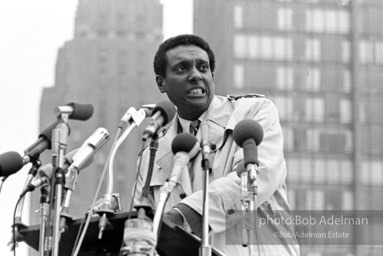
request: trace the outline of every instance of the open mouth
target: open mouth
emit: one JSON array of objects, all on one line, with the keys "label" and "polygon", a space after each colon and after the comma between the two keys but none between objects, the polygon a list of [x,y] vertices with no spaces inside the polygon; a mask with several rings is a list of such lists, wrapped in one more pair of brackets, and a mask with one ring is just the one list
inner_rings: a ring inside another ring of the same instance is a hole
[{"label": "open mouth", "polygon": [[195,88],[191,89],[186,93],[190,96],[200,96],[205,94],[205,90],[202,88]]}]

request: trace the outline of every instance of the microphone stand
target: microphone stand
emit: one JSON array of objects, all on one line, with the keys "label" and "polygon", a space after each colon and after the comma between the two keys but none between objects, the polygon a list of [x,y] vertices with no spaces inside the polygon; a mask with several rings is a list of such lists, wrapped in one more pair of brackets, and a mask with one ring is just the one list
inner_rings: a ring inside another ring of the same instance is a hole
[{"label": "microphone stand", "polygon": [[[256,230],[257,229],[255,215],[256,217],[257,193],[258,187],[256,183],[258,171],[255,164],[246,164],[246,171],[242,171],[241,175],[242,209],[242,216],[243,214],[242,223],[242,245],[245,247],[249,246],[249,251],[250,255],[255,255],[254,252],[253,243],[258,241],[258,236]],[[248,228],[247,223],[249,220],[250,222],[249,226],[254,228],[254,232],[255,233],[251,232],[251,228]],[[259,247],[259,243],[257,242],[258,255],[260,255]],[[248,186],[249,182],[251,186],[251,191],[248,190]]]},{"label": "microphone stand", "polygon": [[208,196],[209,174],[211,170],[209,162],[209,159],[203,157],[202,162],[202,168],[204,172],[203,196],[203,206],[202,233],[202,237],[200,251],[200,256],[211,256],[212,254],[212,248],[210,244],[209,243],[209,222],[208,224],[209,216],[209,209]]},{"label": "microphone stand", "polygon": [[128,116],[130,116],[129,120],[127,120],[129,126],[125,130],[114,146],[111,150],[109,162],[108,160],[107,165],[108,163],[107,189],[106,193],[102,199],[99,206],[95,211],[100,215],[98,239],[102,238],[103,231],[110,226],[108,219],[108,217],[118,211],[121,211],[121,206],[119,194],[115,193],[113,195],[114,177],[114,171],[113,164],[114,166],[114,161],[117,151],[122,144],[134,128],[138,127],[146,117],[146,113],[144,109],[137,110],[134,108],[130,108],[127,112]]},{"label": "microphone stand", "polygon": [[51,229],[47,229],[52,231],[52,256],[58,256],[60,235],[60,213],[62,202],[62,197],[64,182],[64,173],[65,153],[67,144],[67,140],[69,133],[69,127],[67,123],[69,117],[69,113],[56,109],[58,120],[58,122],[55,128],[52,132],[52,163],[55,174],[53,177],[52,183],[54,186],[50,193],[50,202],[54,202],[52,210],[52,204],[51,204],[49,217],[53,221],[48,223],[53,227]]},{"label": "microphone stand", "polygon": [[211,149],[209,143],[209,124],[206,120],[201,123],[201,132],[202,142],[201,140],[202,148],[202,158],[201,165],[204,172],[203,197],[203,204],[202,227],[202,234],[201,245],[199,253],[200,256],[212,256],[212,248],[209,242],[209,208],[208,195],[209,179],[209,175],[211,171],[209,160],[209,155]]},{"label": "microphone stand", "polygon": [[40,204],[40,225],[39,244],[39,254],[40,256],[44,256],[44,252],[46,251],[46,245],[44,240],[45,238],[46,232],[45,234],[47,221],[48,220],[49,208],[48,190],[46,186],[43,186],[40,191],[41,191]]},{"label": "microphone stand", "polygon": [[[260,253],[259,247],[259,243],[258,239],[259,237],[257,233],[256,216],[257,213],[256,208],[257,204],[258,188],[257,184],[258,166],[257,164],[248,164],[246,167],[248,175],[249,182],[251,186],[251,192],[252,200],[250,200],[249,209],[250,207],[250,217],[251,227],[254,227],[254,233],[250,233],[250,242],[251,240],[250,249],[249,247],[251,255],[253,255],[253,250],[252,246],[255,241],[257,246],[258,251],[258,255],[262,255]],[[254,236],[255,234],[255,238],[254,240]]]}]

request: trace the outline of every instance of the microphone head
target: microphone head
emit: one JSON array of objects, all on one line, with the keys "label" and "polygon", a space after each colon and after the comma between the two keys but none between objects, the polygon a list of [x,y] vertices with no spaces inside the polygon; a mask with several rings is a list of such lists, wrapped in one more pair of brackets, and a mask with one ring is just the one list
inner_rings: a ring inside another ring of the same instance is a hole
[{"label": "microphone head", "polygon": [[238,122],[234,129],[233,133],[233,137],[235,141],[238,146],[242,147],[244,142],[249,139],[253,139],[254,140],[256,145],[258,146],[261,142],[263,139],[263,130],[261,126],[257,121],[250,119],[246,119],[239,122]]},{"label": "microphone head", "polygon": [[171,147],[172,149],[173,154],[175,154],[179,152],[186,152],[188,153],[192,151],[196,145],[197,144],[198,146],[198,141],[194,135],[187,133],[182,133],[180,134],[179,134],[173,139]]},{"label": "microphone head", "polygon": [[19,153],[12,151],[11,152],[7,152],[0,155],[0,176],[8,176],[15,173],[21,169],[24,165],[23,159]]},{"label": "microphone head", "polygon": [[51,149],[52,130],[57,126],[58,122],[59,121],[56,121],[54,122],[48,127],[41,132],[38,137],[40,138],[44,138],[48,143],[48,148],[46,149]]},{"label": "microphone head", "polygon": [[72,103],[67,104],[67,106],[71,106],[73,108],[73,112],[69,115],[69,119],[78,120],[84,121],[89,119],[93,114],[94,110],[94,107],[90,104],[81,104],[72,102]]},{"label": "microphone head", "polygon": [[153,115],[157,112],[160,111],[164,119],[164,125],[168,123],[171,119],[172,120],[175,115],[176,111],[176,109],[174,105],[169,101],[163,100],[165,101],[160,101],[154,108],[152,112],[152,116]]},{"label": "microphone head", "polygon": [[36,177],[37,175],[36,179],[37,178],[47,177],[49,180],[52,176],[53,171],[53,167],[52,164],[47,164],[39,168]]}]

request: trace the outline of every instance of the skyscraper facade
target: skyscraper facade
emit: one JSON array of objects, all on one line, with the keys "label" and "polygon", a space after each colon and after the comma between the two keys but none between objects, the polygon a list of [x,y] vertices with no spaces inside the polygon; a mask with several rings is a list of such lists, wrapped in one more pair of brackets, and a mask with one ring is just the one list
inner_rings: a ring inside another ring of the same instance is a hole
[{"label": "skyscraper facade", "polygon": [[[277,105],[284,135],[284,147],[288,170],[287,178],[289,199],[292,209],[301,210],[383,210],[383,201],[379,199],[383,192],[383,115],[379,114],[383,106],[383,87],[381,83],[383,76],[383,2],[376,0],[194,0],[194,33],[202,36],[210,42],[215,53],[217,62],[215,75],[216,91],[221,94],[237,94],[258,93],[266,95]],[[359,241],[350,241],[350,246],[333,246],[309,245],[301,246],[303,255],[379,255],[382,251],[382,246],[356,246]],[[382,236],[382,230],[362,236]]]},{"label": "skyscraper facade", "polygon": [[[69,213],[74,217],[83,217],[91,204],[112,144],[121,117],[131,107],[138,109],[144,104],[156,104],[163,97],[156,88],[152,62],[155,51],[162,40],[162,6],[158,0],[99,0],[95,1],[79,0],[77,9],[73,39],[65,43],[59,50],[57,58],[55,76],[55,83],[53,87],[44,89],[41,101],[41,109],[40,128],[46,127],[56,119],[54,112],[54,107],[65,105],[70,102],[89,103],[94,106],[94,113],[90,120],[84,121],[69,120],[70,132],[68,139],[67,152],[78,147],[99,127],[105,127],[111,134],[109,142],[95,155],[91,166],[80,172],[76,188],[72,195]],[[141,148],[141,140],[142,128],[133,131],[117,152],[114,164],[114,187],[113,192],[119,194],[124,212],[129,210],[133,183],[136,175],[136,166],[137,156]],[[38,215],[34,211],[38,206],[39,200],[36,193],[32,199],[32,210],[31,223],[38,223]],[[106,193],[106,185],[107,178],[105,176],[99,198]],[[47,162],[52,161],[49,152],[42,158]]]}]

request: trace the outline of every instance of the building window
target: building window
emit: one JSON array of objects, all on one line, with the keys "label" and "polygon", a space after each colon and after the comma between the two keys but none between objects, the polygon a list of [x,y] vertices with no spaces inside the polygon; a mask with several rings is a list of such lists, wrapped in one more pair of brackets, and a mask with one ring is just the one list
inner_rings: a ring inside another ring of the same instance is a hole
[{"label": "building window", "polygon": [[373,161],[369,160],[371,161],[362,161],[361,166],[361,180],[363,184],[368,185],[375,185],[379,186],[383,185],[383,162],[381,161]]},{"label": "building window", "polygon": [[330,130],[332,129],[328,129],[324,130],[321,130],[319,134],[320,151],[326,153],[350,153],[352,149],[352,134],[350,130],[343,129],[341,130],[336,129]]},{"label": "building window", "polygon": [[243,26],[243,6],[241,5],[235,5],[234,8],[234,27],[238,29],[242,28]]},{"label": "building window", "polygon": [[234,87],[239,89],[244,87],[244,66],[241,64],[235,64],[234,67]]},{"label": "building window", "polygon": [[293,151],[293,132],[292,128],[284,127],[282,129],[283,134],[284,148],[285,151]]},{"label": "building window", "polygon": [[351,102],[349,99],[343,99],[345,98],[339,100],[341,101],[339,102],[340,106],[340,119],[341,123],[351,123],[352,120],[351,107],[352,109]]},{"label": "building window", "polygon": [[325,205],[325,195],[323,191],[318,189],[310,189],[306,191],[306,200],[305,198],[306,206],[305,210],[323,210]]},{"label": "building window", "polygon": [[309,151],[314,152],[318,152],[319,150],[319,130],[317,129],[308,129],[307,132],[307,147]]},{"label": "building window", "polygon": [[375,45],[375,62],[378,64],[383,64],[383,42],[376,42]]},{"label": "building window", "polygon": [[341,173],[340,162],[337,160],[328,159],[327,162],[327,170],[328,178],[327,176],[328,182],[328,183],[332,183],[339,184],[339,182],[341,179]]},{"label": "building window", "polygon": [[351,72],[348,70],[343,70],[343,77],[342,75],[343,81],[343,91],[346,92],[350,92],[351,90]]},{"label": "building window", "polygon": [[300,164],[299,159],[293,158],[289,158],[286,160],[287,166],[287,175],[288,179],[294,181],[298,181],[301,179],[301,175]]},{"label": "building window", "polygon": [[248,56],[251,58],[258,58],[259,56],[259,47],[260,49],[259,37],[255,36],[249,36],[248,41],[249,39],[248,46]]},{"label": "building window", "polygon": [[337,31],[337,22],[336,11],[334,10],[328,10],[324,12],[324,14],[325,28],[327,32],[333,32],[333,33]]},{"label": "building window", "polygon": [[274,102],[274,104],[277,106],[280,118],[282,119],[280,120],[286,120],[291,118],[293,114],[293,102],[291,98],[289,97],[278,96],[274,96],[269,98]]},{"label": "building window", "polygon": [[252,59],[260,58],[267,59],[292,59],[293,51],[292,42],[291,38],[278,37],[262,36],[261,37],[253,35],[249,36],[241,35],[235,35],[234,40],[233,49],[235,57],[239,58]]},{"label": "building window", "polygon": [[331,33],[341,33],[345,34],[349,33],[350,29],[350,21],[349,12],[342,10],[330,10],[310,9],[312,10],[307,10],[306,15],[306,30],[312,32],[316,32],[320,33],[325,31]]},{"label": "building window", "polygon": [[306,60],[313,61],[319,61],[320,59],[320,43],[318,39],[316,39],[310,38],[312,39],[307,39],[305,42],[305,54]]},{"label": "building window", "polygon": [[349,12],[343,10],[339,10],[341,11],[338,11],[338,19],[339,23],[338,24],[338,31],[342,33],[346,34],[350,32],[350,16]]},{"label": "building window", "polygon": [[260,38],[261,40],[261,50],[262,56],[266,59],[270,59],[273,55],[274,50],[273,47],[273,42],[271,37],[270,37],[265,36]]},{"label": "building window", "polygon": [[347,190],[342,192],[342,209],[345,210],[352,210],[354,209],[353,205],[354,196],[352,191]]},{"label": "building window", "polygon": [[373,61],[373,45],[371,42],[367,41],[361,41],[359,45],[359,58],[361,63],[364,64],[372,63]]},{"label": "building window", "polygon": [[324,118],[324,102],[322,98],[318,97],[314,97],[312,98],[307,98],[305,102],[305,106],[306,112],[305,111],[306,117],[305,115],[305,120],[309,121],[322,122]]},{"label": "building window", "polygon": [[279,8],[277,12],[277,16],[278,28],[282,30],[287,30],[292,29],[293,26],[292,21],[292,9],[290,8]]},{"label": "building window", "polygon": [[343,40],[342,43],[342,59],[343,63],[349,63],[351,54],[350,41],[346,40]]},{"label": "building window", "polygon": [[306,29],[307,31],[322,32],[324,27],[324,18],[323,11],[319,10],[308,10],[306,13]]},{"label": "building window", "polygon": [[290,38],[278,37],[274,38],[273,37],[274,43],[274,58],[277,59],[281,60],[282,59],[291,59],[292,57],[292,42]]},{"label": "building window", "polygon": [[341,160],[340,163],[340,167],[342,171],[342,175],[341,182],[344,184],[352,184],[354,175],[353,172],[353,163],[350,161],[352,160]]},{"label": "building window", "polygon": [[247,54],[247,40],[246,36],[242,35],[236,35],[234,38],[234,53],[235,57],[240,58],[245,58]]},{"label": "building window", "polygon": [[276,77],[277,85],[278,89],[283,90],[292,90],[293,88],[293,69],[290,67],[283,67],[279,66],[278,68],[277,66],[277,72]]},{"label": "building window", "polygon": [[306,74],[305,79],[306,89],[310,91],[314,91],[315,92],[319,90],[320,86],[320,72],[319,68],[308,68]]},{"label": "building window", "polygon": [[327,177],[326,166],[327,160],[318,158],[317,159],[313,159],[314,170],[313,177],[314,181],[317,183],[323,184],[326,183]]}]

